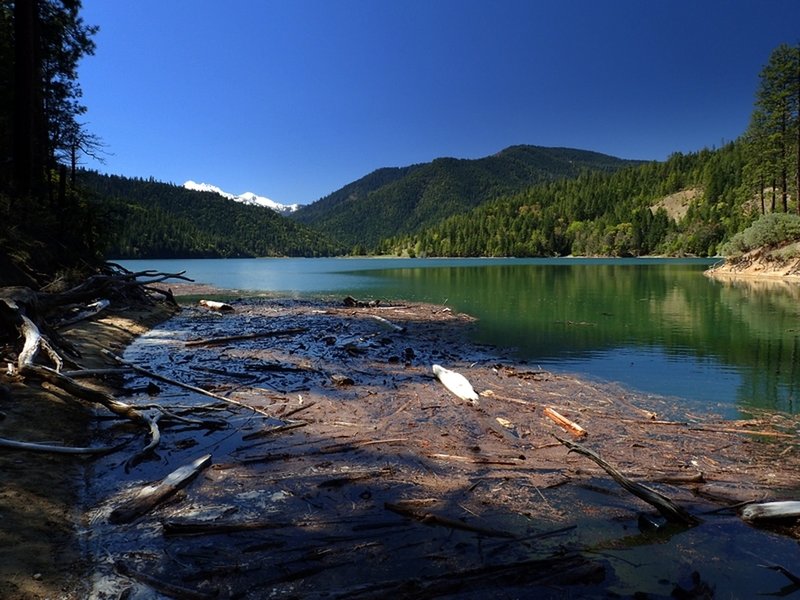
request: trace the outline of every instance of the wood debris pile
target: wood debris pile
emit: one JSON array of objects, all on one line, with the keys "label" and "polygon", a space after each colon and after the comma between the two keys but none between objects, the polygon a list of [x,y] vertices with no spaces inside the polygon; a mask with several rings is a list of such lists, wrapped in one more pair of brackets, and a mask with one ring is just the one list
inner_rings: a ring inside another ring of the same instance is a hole
[{"label": "wood debris pile", "polygon": [[[501,591],[510,595],[607,597],[609,590],[624,595],[707,590],[709,574],[677,569],[651,577],[628,567],[631,549],[664,550],[683,568],[681,553],[716,535],[721,522],[757,534],[737,516],[743,504],[790,498],[800,486],[800,460],[796,446],[798,419],[790,415],[755,415],[737,422],[685,414],[665,399],[639,397],[617,388],[533,369],[466,341],[473,319],[436,306],[348,301],[226,300],[224,311],[209,303],[185,309],[158,341],[116,361],[137,374],[128,384],[144,390],[141,378],[158,380],[158,391],[134,395],[128,404],[148,423],[160,423],[160,441],[132,455],[121,448],[94,460],[104,486],[97,488],[90,514],[94,535],[108,560],[96,569],[114,595],[139,586],[173,597],[433,598],[481,598]],[[465,377],[477,396],[453,393],[435,377],[432,364]],[[775,581],[760,579],[758,585],[791,582],[792,570],[772,563]],[[113,447],[120,427],[112,423],[99,434],[104,446]],[[795,519],[781,524],[783,533],[793,533]]]}]

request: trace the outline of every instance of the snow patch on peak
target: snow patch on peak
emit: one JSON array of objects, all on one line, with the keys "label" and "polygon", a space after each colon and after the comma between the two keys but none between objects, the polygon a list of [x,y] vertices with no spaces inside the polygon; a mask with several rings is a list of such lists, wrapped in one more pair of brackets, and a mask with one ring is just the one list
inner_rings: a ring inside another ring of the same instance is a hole
[{"label": "snow patch on peak", "polygon": [[184,188],[196,191],[215,193],[225,198],[248,205],[253,205],[268,208],[282,214],[294,212],[299,208],[299,204],[293,204],[287,205],[276,202],[266,197],[258,195],[252,192],[247,192],[237,195],[226,192],[220,188],[211,184],[204,183],[200,183],[190,180],[183,184]]}]

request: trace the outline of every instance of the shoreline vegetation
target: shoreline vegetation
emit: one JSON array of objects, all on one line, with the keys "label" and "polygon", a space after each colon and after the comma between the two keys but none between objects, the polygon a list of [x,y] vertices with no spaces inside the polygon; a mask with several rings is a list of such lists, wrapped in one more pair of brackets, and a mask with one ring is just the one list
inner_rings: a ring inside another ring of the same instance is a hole
[{"label": "shoreline vegetation", "polygon": [[[305,573],[310,563],[299,559],[269,586],[279,594],[323,589],[318,573],[341,572],[349,587],[330,591],[357,598],[369,582],[378,592],[455,586],[435,568],[431,577],[420,577],[423,557],[410,552],[403,581],[373,581],[388,551],[365,533],[361,542],[367,553],[336,542],[344,522],[366,527],[399,527],[387,514],[400,515],[404,535],[422,550],[432,537],[452,560],[466,551],[462,574],[477,586],[541,587],[578,585],[581,590],[606,589],[611,565],[583,554],[573,535],[578,510],[610,524],[646,515],[656,529],[663,524],[653,507],[619,490],[602,469],[567,449],[555,436],[578,440],[636,481],[657,488],[694,515],[715,511],[735,515],[742,504],[787,497],[800,486],[800,461],[792,441],[800,423],[792,416],[759,414],[736,420],[676,413],[668,399],[637,395],[617,387],[534,370],[509,360],[498,349],[472,346],[465,340],[472,318],[430,304],[236,299],[228,313],[186,303],[175,318],[207,335],[240,318],[297,333],[252,346],[229,342],[210,356],[207,349],[177,350],[176,360],[187,361],[195,374],[206,371],[206,387],[273,416],[237,432],[240,409],[232,409],[225,435],[241,436],[240,453],[213,452],[212,466],[172,503],[156,507],[122,529],[97,524],[108,520],[98,506],[111,510],[121,497],[99,498],[90,474],[110,468],[110,480],[141,486],[194,459],[193,439],[165,429],[161,435],[162,459],[123,476],[120,465],[135,448],[127,448],[106,458],[76,458],[18,451],[3,454],[1,510],[18,529],[5,528],[0,587],[23,600],[84,597],[87,581],[103,581],[117,592],[169,583],[185,593],[257,588],[266,580],[246,565],[273,559],[270,553],[242,555],[225,571],[176,543],[190,525],[194,536],[210,535],[230,551],[238,547],[237,532],[267,528],[240,495],[275,493],[304,500],[269,504],[277,519],[308,543],[309,528],[339,522],[317,541],[339,559]],[[54,392],[14,383],[2,407],[1,436],[88,446],[91,414]],[[83,367],[110,367],[104,349],[119,353],[140,334],[175,314],[164,307],[111,306],[109,311],[70,327],[63,335],[80,349]],[[519,554],[506,549],[487,572],[477,573],[480,539],[516,539],[542,535],[545,522],[559,542],[539,549],[530,580],[505,579],[508,571],[525,566]],[[467,376],[480,397],[475,404],[461,401],[435,380],[430,369],[438,361]],[[278,378],[271,392],[239,395],[250,371],[239,372],[235,364],[252,364]],[[168,559],[141,559],[176,545],[189,553],[199,579]],[[163,282],[158,286],[180,297],[227,292],[200,284]],[[114,565],[86,553],[86,536],[104,539],[117,554]],[[614,501],[594,505],[579,489],[599,484]],[[162,528],[167,536],[142,549],[140,531]],[[362,563],[364,573],[346,575],[341,559]],[[115,379],[97,382],[116,396],[126,391]],[[767,525],[793,538],[800,535],[795,524]],[[563,544],[578,549],[565,562],[556,557]],[[205,504],[226,507],[221,514],[197,507]],[[308,525],[309,501],[319,524]],[[295,551],[289,538],[282,538],[288,555]],[[680,581],[669,581],[666,592],[680,588]],[[148,395],[137,402],[162,402]]]}]

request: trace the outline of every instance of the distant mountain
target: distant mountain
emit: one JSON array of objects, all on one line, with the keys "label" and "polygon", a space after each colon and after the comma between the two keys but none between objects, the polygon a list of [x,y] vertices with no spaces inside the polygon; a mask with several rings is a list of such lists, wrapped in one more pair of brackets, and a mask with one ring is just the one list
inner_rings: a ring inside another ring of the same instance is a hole
[{"label": "distant mountain", "polygon": [[494,155],[479,159],[438,158],[431,162],[403,167],[379,169],[327,196],[292,213],[291,218],[318,229],[347,246],[368,250],[373,249],[381,239],[420,231],[454,215],[463,213],[489,200],[518,192],[536,184],[577,176],[586,171],[614,172],[624,167],[643,163],[583,150],[520,145],[510,147]]},{"label": "distant mountain", "polygon": [[248,192],[238,195],[223,191],[220,187],[205,183],[199,183],[189,180],[184,183],[183,187],[190,190],[215,193],[223,197],[243,204],[264,207],[271,209],[282,214],[292,213],[298,209],[299,205],[295,204],[287,205],[276,202],[266,197],[256,195],[255,193]]},{"label": "distant mountain", "polygon": [[80,171],[79,182],[95,205],[100,222],[94,224],[106,241],[106,256],[119,259],[142,258],[258,257],[271,256],[328,256],[342,253],[342,246],[304,225],[258,205],[250,205],[234,202],[215,191],[199,191],[157,181],[98,174],[92,171]]}]

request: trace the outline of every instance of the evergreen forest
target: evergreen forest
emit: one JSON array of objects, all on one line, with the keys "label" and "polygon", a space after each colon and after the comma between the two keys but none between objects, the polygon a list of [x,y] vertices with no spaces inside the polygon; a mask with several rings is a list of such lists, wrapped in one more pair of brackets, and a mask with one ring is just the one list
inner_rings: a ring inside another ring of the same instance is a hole
[{"label": "evergreen forest", "polygon": [[106,175],[80,169],[78,176],[82,190],[93,206],[96,217],[105,225],[104,234],[97,240],[104,254],[114,258],[208,258],[294,256],[309,257],[342,254],[342,247],[318,232],[304,225],[285,218],[270,209],[237,203],[212,192],[201,192],[157,181]]},{"label": "evergreen forest", "polygon": [[[749,223],[755,215],[741,178],[745,159],[742,143],[733,142],[720,149],[671,156],[669,160],[625,168],[611,174],[586,171],[576,177],[533,186],[523,191],[487,202],[465,214],[455,215],[416,234],[384,239],[377,248],[377,252],[417,256],[514,256],[521,257],[574,255],[589,256],[636,256],[653,254],[709,256],[717,253],[720,244]],[[678,206],[670,206],[668,201],[674,199]]]},{"label": "evergreen forest", "polygon": [[412,233],[434,225],[450,216],[464,213],[488,201],[528,189],[534,185],[574,177],[585,171],[611,172],[640,162],[625,160],[594,152],[567,148],[550,148],[521,145],[507,148],[491,156],[479,159],[440,158],[430,162],[397,169],[380,169],[318,201],[298,210],[292,217],[313,226],[341,241],[356,254],[374,251],[381,240],[394,235]]}]

